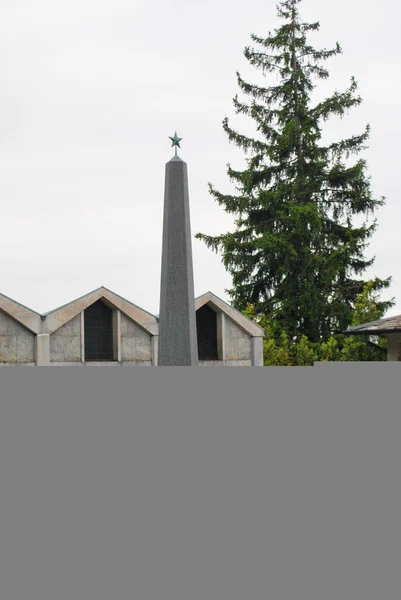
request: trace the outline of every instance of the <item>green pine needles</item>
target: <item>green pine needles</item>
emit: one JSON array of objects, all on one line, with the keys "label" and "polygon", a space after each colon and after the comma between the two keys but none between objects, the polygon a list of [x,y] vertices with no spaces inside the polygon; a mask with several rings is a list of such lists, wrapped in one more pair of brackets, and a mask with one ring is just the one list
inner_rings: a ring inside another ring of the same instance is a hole
[{"label": "green pine needles", "polygon": [[[216,236],[198,233],[196,237],[204,241],[209,248],[222,253],[223,264],[232,277],[232,290],[227,290],[237,310],[244,310],[249,303],[292,338],[300,339],[303,334],[314,343],[329,338],[332,332],[346,329],[351,322],[356,299],[363,291],[366,283],[360,276],[375,260],[364,258],[364,251],[377,226],[373,211],[384,204],[384,198],[373,199],[365,160],[352,158],[364,149],[369,136],[369,127],[361,134],[325,146],[321,141],[321,125],[333,115],[341,116],[361,104],[354,78],[346,92],[337,93],[313,106],[310,99],[316,80],[328,78],[329,73],[322,65],[324,61],[342,52],[339,43],[333,50],[316,50],[307,42],[307,34],[319,30],[319,22],[309,24],[301,22],[297,8],[300,0],[286,0],[279,3],[278,15],[285,23],[266,38],[250,36],[259,49],[246,47],[244,54],[250,64],[267,75],[277,73],[279,85],[263,87],[248,83],[237,73],[239,89],[251,101],[246,103],[234,97],[235,112],[251,117],[256,123],[259,139],[251,139],[233,130],[226,117],[222,123],[229,140],[249,154],[246,171],[237,171],[228,166],[227,174],[235,186],[237,195],[224,195],[209,184],[210,192],[225,211],[236,216],[235,231]],[[389,288],[391,277],[385,280],[374,278],[374,291]],[[388,301],[378,304],[383,313],[395,303]],[[363,224],[356,227],[352,222],[355,216],[363,217]]]}]

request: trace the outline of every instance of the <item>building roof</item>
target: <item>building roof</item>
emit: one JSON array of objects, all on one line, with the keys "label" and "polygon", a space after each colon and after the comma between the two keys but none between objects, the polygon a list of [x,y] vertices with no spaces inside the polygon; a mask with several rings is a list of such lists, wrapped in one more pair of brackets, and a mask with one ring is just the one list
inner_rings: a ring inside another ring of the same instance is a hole
[{"label": "building roof", "polygon": [[[41,333],[51,334],[75,317],[88,307],[98,300],[103,300],[110,306],[119,310],[151,335],[158,335],[159,328],[158,317],[152,314],[106,288],[102,286],[82,296],[44,314],[37,313],[0,293],[0,309],[7,314],[36,334]],[[196,310],[207,304],[216,312],[224,313],[246,333],[253,337],[263,337],[266,333],[260,326],[232,307],[214,294],[209,291],[195,299],[195,306]]]},{"label": "building roof", "polygon": [[260,326],[211,292],[209,291],[195,299],[195,306],[196,310],[207,304],[219,312],[222,312],[230,318],[245,332],[254,337],[265,337],[265,330]]},{"label": "building roof", "polygon": [[376,335],[392,333],[401,333],[401,314],[396,316],[390,317],[385,319],[381,319],[376,321],[355,326],[351,327],[344,333],[357,335],[360,334],[374,334]]},{"label": "building roof", "polygon": [[155,316],[108,289],[103,286],[94,290],[83,296],[47,313],[46,312],[43,328],[44,333],[51,333],[69,321],[98,300],[104,300],[110,307],[119,309],[124,314],[135,322],[143,329],[152,335],[158,335],[158,324]]},{"label": "building roof", "polygon": [[69,302],[62,305],[43,314],[44,318],[51,314],[64,308],[78,301],[83,299],[92,294],[101,291],[105,291],[110,293],[124,301],[129,303],[137,308],[142,311],[148,313],[152,318],[156,316],[147,311],[123,297],[103,286],[102,286],[82,296]]},{"label": "building roof", "polygon": [[15,300],[3,294],[0,294],[0,310],[11,317],[33,333],[37,334],[42,331],[42,322],[41,315],[35,311],[21,304]]},{"label": "building roof", "polygon": [[[241,329],[253,337],[265,337],[265,330],[259,325],[247,317],[217,296],[210,291],[208,291],[195,299],[195,309],[197,310],[206,304],[212,307],[217,312],[222,312],[232,319]],[[156,317],[159,322],[159,314]]]}]

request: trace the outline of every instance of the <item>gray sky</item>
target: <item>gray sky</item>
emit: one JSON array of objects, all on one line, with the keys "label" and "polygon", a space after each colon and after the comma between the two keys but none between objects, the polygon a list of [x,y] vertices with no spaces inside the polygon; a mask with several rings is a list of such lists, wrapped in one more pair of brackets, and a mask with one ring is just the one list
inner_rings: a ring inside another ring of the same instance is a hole
[{"label": "gray sky", "polygon": [[[205,0],[196,3],[180,0],[71,0],[61,3],[50,0],[3,0],[0,27],[0,198],[2,210],[0,292],[42,313],[103,285],[153,313],[158,313],[160,276],[163,196],[165,164],[173,155],[168,137],[176,131],[183,140],[180,155],[188,164],[192,231],[216,234],[231,230],[232,220],[207,192],[208,180],[222,192],[233,191],[225,172],[228,161],[236,168],[245,167],[244,154],[229,143],[220,123],[227,114],[233,127],[245,133],[252,133],[252,122],[235,115],[231,100],[237,92],[236,69],[250,82],[260,82],[260,73],[248,65],[242,53],[252,33],[264,36],[282,22],[276,18],[275,2],[264,0]],[[299,5],[303,20],[321,22],[321,33],[311,34],[310,42],[317,47],[331,47],[339,40],[344,54],[326,62],[332,76],[316,91],[316,99],[346,88],[352,75],[356,76],[364,103],[343,119],[329,122],[324,135],[333,139],[361,132],[368,121],[371,126],[370,148],[366,153],[374,194],[388,198],[386,206],[378,211],[379,228],[367,254],[376,254],[376,263],[366,276],[394,277],[391,289],[384,297],[396,297],[397,304],[386,316],[401,313],[401,254],[399,182],[401,125],[399,110],[401,100],[399,34],[400,6],[392,0],[382,0],[380,7],[365,0],[338,0],[334,3],[306,0]],[[196,296],[209,290],[226,300],[230,279],[217,256],[195,239],[193,245]]]}]

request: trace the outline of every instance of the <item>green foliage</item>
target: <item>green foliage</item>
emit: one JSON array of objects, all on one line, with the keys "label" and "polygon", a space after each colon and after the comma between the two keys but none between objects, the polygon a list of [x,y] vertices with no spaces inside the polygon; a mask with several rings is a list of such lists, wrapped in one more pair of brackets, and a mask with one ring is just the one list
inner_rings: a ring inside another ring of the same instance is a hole
[{"label": "green foliage", "polygon": [[[249,302],[274,325],[274,329],[287,333],[289,339],[303,336],[315,343],[328,340],[335,331],[344,330],[351,324],[357,296],[363,292],[365,282],[360,276],[375,260],[365,258],[364,252],[377,226],[373,212],[384,203],[384,198],[373,198],[365,160],[354,157],[364,149],[369,136],[369,126],[360,134],[325,145],[321,141],[322,125],[331,117],[341,117],[362,103],[353,76],[348,88],[312,106],[311,96],[316,80],[328,78],[329,72],[321,65],[324,61],[341,53],[339,43],[331,50],[317,50],[308,43],[307,35],[319,29],[319,23],[302,23],[297,8],[300,0],[285,0],[278,4],[278,16],[286,22],[265,38],[250,36],[259,49],[247,47],[243,53],[250,64],[267,76],[276,73],[278,84],[264,86],[248,83],[237,72],[237,80],[241,93],[251,98],[247,104],[237,96],[233,100],[236,113],[250,117],[256,125],[257,137],[253,139],[234,131],[226,117],[223,121],[223,128],[231,141],[248,155],[246,168],[240,172],[228,165],[227,175],[236,188],[236,194],[222,194],[209,183],[209,191],[226,212],[236,216],[235,231],[215,236],[198,233],[196,237],[204,241],[209,248],[222,253],[223,264],[232,276],[232,289],[228,291],[237,310],[244,310]],[[277,361],[311,361],[314,350],[307,350],[304,342],[299,354],[292,355],[283,341],[279,343],[280,351],[270,343],[266,353]],[[372,281],[372,290],[380,291],[389,287],[391,278],[383,280],[377,278]],[[394,304],[389,300],[378,305],[383,311]],[[365,220],[357,227],[352,224],[355,217],[361,217]],[[331,345],[326,352],[336,352]]]},{"label": "green foliage", "polygon": [[[325,361],[335,362],[342,361],[386,361],[387,340],[374,336],[359,336],[339,334],[330,336],[327,340],[319,342],[312,342],[304,334],[299,338],[290,339],[286,332],[280,332],[266,315],[257,312],[255,306],[249,304],[242,313],[265,329],[266,336],[264,340],[264,366],[312,366],[314,362]],[[382,318],[384,310],[375,293],[374,282],[370,281],[365,285],[363,290],[356,300],[356,307],[353,313],[352,320],[353,325],[361,324]]]},{"label": "green foliage", "polygon": [[308,366],[312,365],[315,361],[319,360],[319,354],[317,345],[310,342],[307,337],[303,335],[300,340],[295,349],[295,364],[299,366]]},{"label": "green foliage", "polygon": [[338,339],[332,336],[327,341],[322,343],[321,346],[320,360],[324,362],[328,361],[333,362],[341,361],[342,352],[339,347]]},{"label": "green foliage", "polygon": [[[342,350],[342,356],[341,360],[348,361],[363,361],[386,360],[386,356],[387,340],[376,336],[349,336],[344,339]],[[377,298],[375,290],[374,282],[370,281],[365,287],[362,293],[356,300],[355,309],[352,320],[352,325],[355,326],[381,319],[384,315],[384,308]]]},{"label": "green foliage", "polygon": [[352,326],[355,326],[375,321],[380,319],[384,316],[385,308],[379,301],[376,293],[375,292],[375,281],[369,281],[364,287],[362,293],[356,298],[355,309],[352,320]]}]

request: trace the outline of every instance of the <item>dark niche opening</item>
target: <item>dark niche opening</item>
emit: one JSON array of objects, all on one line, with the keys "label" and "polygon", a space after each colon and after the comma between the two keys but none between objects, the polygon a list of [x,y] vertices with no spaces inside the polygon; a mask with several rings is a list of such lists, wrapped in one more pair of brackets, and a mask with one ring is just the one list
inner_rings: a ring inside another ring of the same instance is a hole
[{"label": "dark niche opening", "polygon": [[197,334],[198,348],[198,356],[199,360],[218,360],[217,335],[217,314],[207,305],[205,305],[196,311]]},{"label": "dark niche opening", "polygon": [[112,309],[107,306],[100,300],[93,304],[84,311],[84,334],[85,356],[85,361],[113,361],[113,320]]}]

